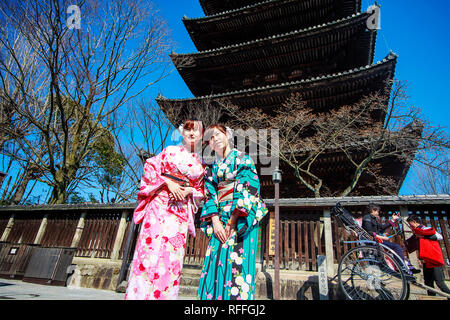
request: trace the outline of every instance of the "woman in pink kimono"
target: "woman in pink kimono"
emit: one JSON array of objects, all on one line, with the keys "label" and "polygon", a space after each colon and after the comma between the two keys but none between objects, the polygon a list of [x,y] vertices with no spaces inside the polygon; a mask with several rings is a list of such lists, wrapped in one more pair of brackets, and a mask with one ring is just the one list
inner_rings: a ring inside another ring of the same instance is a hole
[{"label": "woman in pink kimono", "polygon": [[179,289],[180,277],[185,251],[187,232],[195,237],[194,216],[198,209],[198,205],[204,196],[204,188],[203,177],[206,169],[200,157],[195,151],[200,150],[202,137],[202,126],[200,121],[187,120],[181,130],[183,141],[182,145],[166,147],[159,155],[146,160],[140,188],[138,195],[138,205],[134,212],[133,223],[142,224],[135,251],[128,281],[125,299],[147,300],[152,299],[177,299]]}]

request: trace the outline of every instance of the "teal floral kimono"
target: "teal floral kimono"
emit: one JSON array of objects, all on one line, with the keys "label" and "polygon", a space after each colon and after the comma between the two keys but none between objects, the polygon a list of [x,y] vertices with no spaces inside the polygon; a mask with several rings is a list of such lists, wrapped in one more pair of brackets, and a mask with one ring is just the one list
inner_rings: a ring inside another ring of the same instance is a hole
[{"label": "teal floral kimono", "polygon": [[[205,180],[205,192],[206,200],[201,213],[201,229],[210,238],[206,253],[197,295],[197,299],[206,300],[253,300],[255,289],[255,271],[258,240],[259,222],[267,214],[267,209],[260,197],[260,183],[254,163],[251,157],[233,148],[225,158],[216,162],[207,169]],[[234,234],[223,245],[214,234],[211,217],[217,215],[225,226],[230,216],[236,209],[239,214]],[[228,190],[223,191],[223,185],[228,185]]]}]

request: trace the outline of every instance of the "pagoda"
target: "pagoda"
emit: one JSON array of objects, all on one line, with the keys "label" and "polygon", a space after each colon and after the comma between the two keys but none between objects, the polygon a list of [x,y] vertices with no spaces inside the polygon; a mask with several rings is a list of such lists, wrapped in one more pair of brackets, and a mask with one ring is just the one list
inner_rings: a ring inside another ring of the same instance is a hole
[{"label": "pagoda", "polygon": [[[243,109],[258,107],[270,116],[275,109],[280,107],[292,93],[300,92],[308,107],[318,112],[324,112],[355,103],[368,94],[382,90],[387,80],[394,78],[397,55],[390,51],[382,61],[374,62],[377,31],[368,29],[366,24],[371,14],[361,11],[361,0],[199,0],[205,16],[196,18],[182,17],[185,27],[198,51],[191,53],[173,53],[169,56],[194,97],[174,100],[160,95],[155,99],[163,110],[176,109],[187,116],[193,105],[200,106],[206,102],[224,98]],[[330,188],[342,189],[351,175],[351,166],[337,150],[329,150],[321,157],[316,169]],[[284,164],[279,164],[284,173],[280,191],[283,198],[309,197],[314,195],[293,176],[293,169]],[[381,174],[394,180],[393,193],[398,193],[409,168],[407,164],[393,158],[379,162],[382,168]],[[369,177],[363,177],[352,195],[377,195],[376,181],[371,181]],[[273,197],[273,185],[270,176],[260,176],[262,197]],[[308,150],[299,150],[299,157],[306,154]],[[169,119],[176,126],[175,120],[166,112]]]}]

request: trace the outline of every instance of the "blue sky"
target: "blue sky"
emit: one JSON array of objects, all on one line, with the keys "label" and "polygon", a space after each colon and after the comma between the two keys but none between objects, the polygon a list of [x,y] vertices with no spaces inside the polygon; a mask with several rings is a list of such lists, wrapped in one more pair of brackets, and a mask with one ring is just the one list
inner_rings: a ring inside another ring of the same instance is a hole
[{"label": "blue sky", "polygon": [[[450,121],[450,84],[449,80],[450,70],[449,56],[450,48],[450,2],[441,0],[428,2],[421,0],[379,0],[378,3],[381,7],[381,28],[378,32],[375,55],[375,62],[384,58],[391,50],[399,55],[395,77],[400,80],[407,80],[409,84],[410,103],[421,108],[425,117],[433,123],[446,127],[449,133]],[[197,52],[182,22],[182,17],[185,15],[190,18],[205,16],[198,0],[154,0],[161,15],[167,20],[175,45],[173,51],[177,53]],[[155,97],[158,92],[169,98],[185,98],[193,96],[176,70],[173,68],[172,74],[151,89],[150,94]],[[406,179],[399,194],[411,194],[410,181],[413,175],[409,174]],[[361,10],[365,12],[374,1],[363,0]]]},{"label": "blue sky", "polygon": [[[446,131],[450,134],[450,83],[448,79],[450,72],[449,54],[450,50],[450,2],[441,0],[429,2],[421,0],[377,0],[381,7],[381,29],[378,33],[375,55],[375,62],[384,58],[391,50],[399,55],[396,71],[396,78],[402,80],[408,80],[409,84],[410,103],[421,108],[426,118],[433,123],[446,127]],[[173,51],[177,53],[197,52],[182,22],[183,15],[192,18],[205,16],[198,0],[154,0],[156,7],[160,10],[160,14],[167,22],[172,34],[172,38],[175,43]],[[172,71],[169,76],[156,84],[147,91],[145,99],[149,98],[154,101],[159,91],[167,98],[185,98],[193,96],[174,67],[170,65]],[[410,171],[400,191],[403,195],[413,193],[411,186],[412,175]],[[375,1],[362,0],[362,11],[366,11]],[[88,190],[78,190],[86,195]]]}]

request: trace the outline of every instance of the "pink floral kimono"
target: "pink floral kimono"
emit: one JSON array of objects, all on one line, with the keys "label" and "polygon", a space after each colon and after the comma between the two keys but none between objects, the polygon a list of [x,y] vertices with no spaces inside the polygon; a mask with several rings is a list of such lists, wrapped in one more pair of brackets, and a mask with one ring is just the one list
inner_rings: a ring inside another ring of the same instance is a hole
[{"label": "pink floral kimono", "polygon": [[[138,238],[128,281],[125,299],[136,299],[140,300],[155,299],[177,299],[179,289],[180,277],[185,251],[187,232],[195,237],[194,216],[198,209],[198,205],[204,196],[204,186],[203,179],[205,168],[199,155],[195,153],[191,153],[183,146],[169,146],[158,155],[147,160],[144,167],[144,173],[141,180],[141,186],[138,195],[138,205],[134,212],[134,223],[138,224],[142,222],[140,233]],[[169,190],[164,184],[164,179],[168,179],[164,174],[183,176],[195,190],[192,195],[188,196],[184,201],[175,201],[169,200]]]}]

